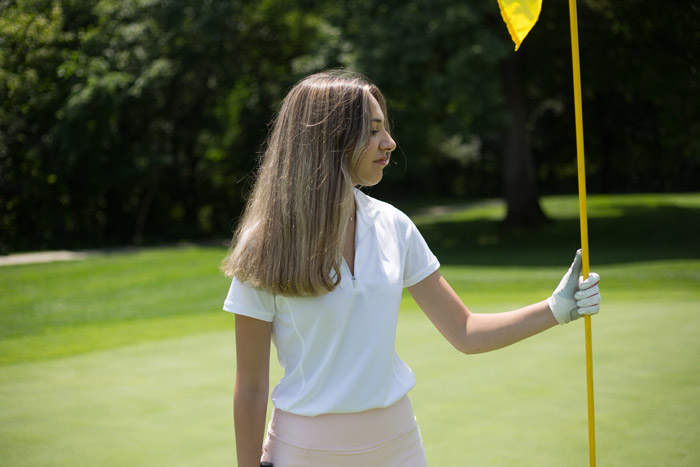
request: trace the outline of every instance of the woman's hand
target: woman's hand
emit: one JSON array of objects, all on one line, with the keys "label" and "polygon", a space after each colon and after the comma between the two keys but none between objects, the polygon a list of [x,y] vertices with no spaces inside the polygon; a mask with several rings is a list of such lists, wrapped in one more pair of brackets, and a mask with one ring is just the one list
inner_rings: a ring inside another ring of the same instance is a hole
[{"label": "woman's hand", "polygon": [[584,281],[581,276],[582,263],[581,250],[578,250],[571,266],[564,276],[552,295],[547,301],[551,310],[559,324],[566,324],[585,315],[592,315],[599,312],[601,299],[599,288],[600,276],[592,272]]}]

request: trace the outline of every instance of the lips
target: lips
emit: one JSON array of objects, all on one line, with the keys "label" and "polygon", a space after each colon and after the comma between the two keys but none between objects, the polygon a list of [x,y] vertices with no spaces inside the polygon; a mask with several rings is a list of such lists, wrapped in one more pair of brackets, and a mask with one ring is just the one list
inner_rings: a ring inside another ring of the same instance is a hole
[{"label": "lips", "polygon": [[379,165],[385,166],[388,164],[389,158],[388,156],[384,156],[374,161],[374,163],[381,164]]}]

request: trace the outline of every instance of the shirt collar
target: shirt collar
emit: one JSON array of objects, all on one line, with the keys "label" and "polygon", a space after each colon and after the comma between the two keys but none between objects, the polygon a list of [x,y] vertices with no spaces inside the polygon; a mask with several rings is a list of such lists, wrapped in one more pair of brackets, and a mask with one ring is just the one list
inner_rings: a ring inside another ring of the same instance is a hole
[{"label": "shirt collar", "polygon": [[357,224],[356,229],[357,241],[373,226],[377,216],[379,215],[379,211],[373,203],[371,198],[358,189],[354,187],[354,194],[357,210],[356,209]]}]

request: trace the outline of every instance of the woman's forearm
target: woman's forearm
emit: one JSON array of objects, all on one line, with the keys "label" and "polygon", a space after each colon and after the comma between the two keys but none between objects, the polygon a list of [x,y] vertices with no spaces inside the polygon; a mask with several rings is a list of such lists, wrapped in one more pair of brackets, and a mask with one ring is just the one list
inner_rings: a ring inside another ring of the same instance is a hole
[{"label": "woman's forearm", "polygon": [[486,352],[505,347],[539,333],[556,325],[557,322],[546,301],[543,301],[514,311],[491,314],[470,313],[466,321],[465,347],[459,350],[469,354]]},{"label": "woman's forearm", "polygon": [[265,430],[265,424],[269,386],[269,370],[271,331],[272,327],[271,323],[242,315],[236,315],[235,329],[236,335],[236,376],[234,390],[234,417],[237,457],[239,467],[259,467],[261,452]]},{"label": "woman's forearm", "polygon": [[480,353],[498,349],[507,346],[543,331],[558,324],[546,300],[514,311],[492,314],[484,314],[472,313],[465,305],[440,273],[437,271],[408,289],[418,304],[437,328],[456,349],[467,354]]},{"label": "woman's forearm", "polygon": [[267,388],[255,389],[242,388],[237,383],[234,392],[234,417],[237,460],[239,467],[259,467],[264,436],[268,394]]}]

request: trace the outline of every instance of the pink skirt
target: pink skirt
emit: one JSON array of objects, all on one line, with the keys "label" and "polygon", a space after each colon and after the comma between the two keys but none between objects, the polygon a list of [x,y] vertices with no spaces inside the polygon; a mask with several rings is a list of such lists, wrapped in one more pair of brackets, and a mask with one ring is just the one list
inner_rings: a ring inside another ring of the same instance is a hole
[{"label": "pink skirt", "polygon": [[275,467],[357,466],[408,467],[426,467],[427,463],[422,439],[408,396],[404,396],[399,402],[387,408],[374,409],[358,413],[338,414],[325,414],[313,417],[301,416],[274,409],[263,448],[262,461],[272,462]]}]

